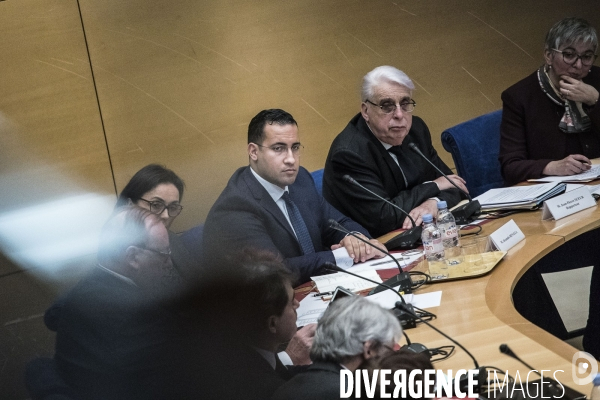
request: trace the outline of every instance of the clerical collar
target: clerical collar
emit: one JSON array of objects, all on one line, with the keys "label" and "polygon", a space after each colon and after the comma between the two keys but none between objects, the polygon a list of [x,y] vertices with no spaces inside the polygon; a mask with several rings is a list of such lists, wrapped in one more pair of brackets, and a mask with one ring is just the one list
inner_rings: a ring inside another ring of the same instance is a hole
[{"label": "clerical collar", "polygon": [[288,186],[286,186],[284,190],[280,187],[267,181],[254,171],[250,165],[250,169],[252,173],[257,180],[265,189],[276,203],[287,190],[288,192]]}]

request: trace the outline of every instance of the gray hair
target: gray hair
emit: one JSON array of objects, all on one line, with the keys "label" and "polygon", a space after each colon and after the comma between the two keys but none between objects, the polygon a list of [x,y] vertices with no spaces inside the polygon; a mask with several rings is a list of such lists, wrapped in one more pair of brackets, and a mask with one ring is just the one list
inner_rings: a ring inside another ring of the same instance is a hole
[{"label": "gray hair", "polygon": [[363,78],[361,93],[361,102],[374,97],[375,87],[383,83],[390,83],[388,82],[396,83],[407,88],[412,92],[415,88],[415,87],[412,81],[403,71],[391,66],[380,66],[367,73]]},{"label": "gray hair", "polygon": [[360,296],[352,296],[335,301],[330,305],[319,321],[310,354],[312,361],[328,361],[340,363],[346,358],[362,354],[364,342],[372,341],[376,344],[396,343],[400,340],[402,333],[401,325],[391,312],[372,302]]},{"label": "gray hair", "polygon": [[579,42],[590,43],[593,47],[595,53],[598,43],[598,37],[595,29],[584,19],[571,17],[572,18],[566,18],[556,23],[547,33],[545,41],[545,49],[549,50],[553,48],[558,50],[562,46],[569,46]]},{"label": "gray hair", "polygon": [[100,234],[97,257],[100,264],[107,264],[106,267],[110,264],[123,262],[126,251],[129,246],[143,246],[147,244],[149,239],[149,235],[148,231],[150,225],[161,223],[159,217],[148,210],[142,208],[134,205],[128,205],[115,210],[110,218],[105,224]]}]

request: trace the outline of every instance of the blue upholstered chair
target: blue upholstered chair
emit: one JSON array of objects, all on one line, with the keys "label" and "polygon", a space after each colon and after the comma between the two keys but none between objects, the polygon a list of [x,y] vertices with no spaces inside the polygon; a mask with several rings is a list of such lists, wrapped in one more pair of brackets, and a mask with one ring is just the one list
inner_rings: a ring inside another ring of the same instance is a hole
[{"label": "blue upholstered chair", "polygon": [[466,180],[468,190],[473,198],[491,189],[503,186],[500,164],[498,160],[500,136],[500,127],[502,110],[497,110],[457,125],[444,131],[441,136],[442,144],[445,150],[451,153],[459,176]]},{"label": "blue upholstered chair", "polygon": [[201,224],[181,233],[179,237],[195,261],[200,262],[202,261],[202,253],[203,231],[203,224]]},{"label": "blue upholstered chair", "polygon": [[322,195],[322,185],[324,169],[320,169],[315,171],[311,172],[316,188],[319,194]]}]

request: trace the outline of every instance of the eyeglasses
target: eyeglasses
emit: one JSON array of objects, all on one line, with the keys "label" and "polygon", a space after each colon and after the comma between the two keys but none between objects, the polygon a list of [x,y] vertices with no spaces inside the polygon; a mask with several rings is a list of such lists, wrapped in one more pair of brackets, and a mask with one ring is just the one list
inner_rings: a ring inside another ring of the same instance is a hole
[{"label": "eyeglasses", "polygon": [[142,198],[138,199],[145,202],[149,205],[149,209],[152,213],[160,215],[166,209],[168,210],[168,214],[170,217],[174,217],[180,214],[183,208],[180,204],[171,204],[167,206],[164,202],[158,201],[150,201]]},{"label": "eyeglasses", "polygon": [[141,248],[155,253],[159,255],[165,259],[165,260],[171,257],[172,252],[170,248],[169,248],[168,252],[164,252],[154,249],[146,247],[139,247]]},{"label": "eyeglasses", "polygon": [[413,100],[408,101],[404,101],[399,104],[391,102],[385,102],[382,104],[378,105],[367,99],[366,98],[365,102],[380,108],[384,114],[389,114],[395,112],[398,106],[405,112],[413,112],[416,105],[416,102]]},{"label": "eyeglasses", "polygon": [[267,148],[269,149],[278,155],[280,155],[287,154],[290,150],[291,149],[293,155],[299,155],[302,149],[304,149],[304,146],[298,143],[294,144],[289,148],[285,145],[277,144],[270,146],[265,146],[258,144],[254,143],[258,146],[263,148]]},{"label": "eyeglasses", "polygon": [[597,57],[597,55],[591,52],[587,52],[581,55],[571,50],[567,50],[561,51],[553,48],[552,50],[562,54],[564,62],[569,65],[572,65],[576,63],[579,58],[584,66],[591,66]]}]

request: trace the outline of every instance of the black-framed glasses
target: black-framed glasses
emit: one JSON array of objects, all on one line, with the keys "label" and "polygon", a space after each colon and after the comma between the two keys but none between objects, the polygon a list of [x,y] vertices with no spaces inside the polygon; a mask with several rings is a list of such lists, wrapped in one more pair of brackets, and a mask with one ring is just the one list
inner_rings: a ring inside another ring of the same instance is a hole
[{"label": "black-framed glasses", "polygon": [[169,248],[168,252],[165,252],[154,249],[148,247],[140,246],[140,248],[153,252],[164,258],[165,260],[171,257],[172,252],[170,248]]},{"label": "black-framed glasses", "polygon": [[299,155],[304,147],[302,144],[298,143],[294,144],[290,147],[281,144],[277,144],[270,146],[265,146],[258,144],[254,143],[260,147],[269,149],[278,155],[281,155],[286,154],[291,150],[294,155]]},{"label": "black-framed glasses", "polygon": [[563,60],[566,64],[571,65],[575,64],[579,58],[584,66],[588,66],[592,65],[598,55],[590,51],[583,54],[579,54],[572,50],[564,50],[562,51],[554,48],[551,50],[562,54]]},{"label": "black-framed glasses", "polygon": [[149,209],[152,213],[160,215],[166,209],[168,210],[168,214],[170,217],[174,217],[180,214],[183,208],[184,207],[178,204],[173,204],[167,205],[161,201],[150,201],[142,198],[138,199],[145,202],[149,205]]},{"label": "black-framed glasses", "polygon": [[405,112],[413,112],[416,105],[416,103],[414,100],[407,101],[403,101],[399,104],[392,102],[384,102],[381,104],[376,104],[366,98],[365,102],[380,108],[384,114],[389,114],[395,112],[398,106]]}]

